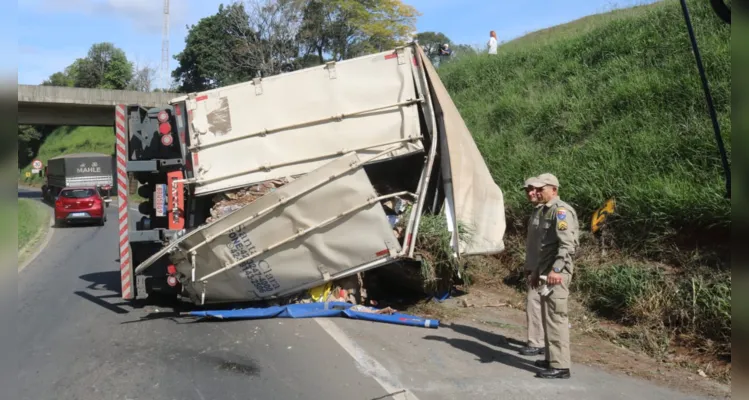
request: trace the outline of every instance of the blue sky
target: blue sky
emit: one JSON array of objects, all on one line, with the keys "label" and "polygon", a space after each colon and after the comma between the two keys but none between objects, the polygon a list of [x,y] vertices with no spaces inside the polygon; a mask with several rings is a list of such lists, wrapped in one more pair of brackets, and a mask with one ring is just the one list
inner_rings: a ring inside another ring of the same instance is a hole
[{"label": "blue sky", "polygon": [[[161,34],[163,1],[158,0],[18,0],[18,18],[0,29],[9,33],[15,31],[18,43],[18,82],[22,84],[39,84],[51,74],[62,70],[77,58],[84,56],[92,43],[108,41],[123,49],[130,60],[138,64],[159,68],[161,56]],[[508,40],[526,33],[573,20],[588,15],[651,1],[646,0],[404,0],[421,12],[417,25],[417,31],[442,31],[454,42],[481,46],[487,41],[489,30],[495,30],[500,40]],[[170,69],[174,69],[176,63],[171,56],[183,50],[187,24],[197,23],[199,19],[217,12],[219,4],[232,2],[233,0],[171,0],[170,60]]]}]

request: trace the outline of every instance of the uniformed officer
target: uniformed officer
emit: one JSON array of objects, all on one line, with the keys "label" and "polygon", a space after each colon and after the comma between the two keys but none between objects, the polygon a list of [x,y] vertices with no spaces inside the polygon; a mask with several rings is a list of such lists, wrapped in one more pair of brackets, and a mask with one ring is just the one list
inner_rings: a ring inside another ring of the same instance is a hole
[{"label": "uniformed officer", "polygon": [[534,207],[528,222],[526,244],[526,256],[524,269],[526,277],[527,289],[526,315],[527,319],[527,346],[521,349],[518,353],[528,356],[543,354],[545,345],[541,306],[541,297],[537,290],[538,274],[538,257],[540,245],[538,231],[540,211],[544,204],[540,202],[539,191],[544,185],[536,176],[526,179],[524,186],[528,200]]},{"label": "uniformed officer", "polygon": [[547,276],[546,283],[552,292],[542,298],[542,307],[543,325],[545,332],[545,360],[536,361],[537,366],[545,369],[536,375],[542,378],[570,378],[570,363],[568,308],[569,287],[573,272],[573,256],[578,245],[579,224],[576,212],[570,205],[560,199],[558,195],[559,181],[554,175],[546,173],[538,176],[543,186],[539,192],[542,205],[541,212],[541,222],[538,228],[540,238],[539,255],[539,274]]}]

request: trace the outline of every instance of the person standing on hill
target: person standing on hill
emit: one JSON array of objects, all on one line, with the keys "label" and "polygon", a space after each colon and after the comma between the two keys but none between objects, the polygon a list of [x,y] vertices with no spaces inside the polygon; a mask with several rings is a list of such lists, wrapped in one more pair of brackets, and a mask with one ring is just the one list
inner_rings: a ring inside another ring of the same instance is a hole
[{"label": "person standing on hill", "polygon": [[540,240],[538,251],[539,262],[538,267],[539,275],[547,276],[546,283],[551,293],[542,296],[542,317],[545,334],[545,360],[537,360],[535,365],[544,369],[535,376],[542,378],[570,378],[570,365],[568,306],[569,287],[573,272],[573,256],[578,245],[579,225],[576,211],[567,203],[561,200],[558,195],[559,181],[554,175],[546,173],[538,176],[543,186],[539,192],[541,204],[541,219],[538,229]]},{"label": "person standing on hill", "polygon": [[528,356],[544,354],[545,338],[542,319],[541,297],[537,289],[539,276],[538,271],[538,258],[540,243],[539,227],[541,211],[543,204],[540,200],[540,190],[544,185],[536,176],[526,179],[524,186],[528,200],[534,207],[529,219],[527,228],[525,270],[527,285],[527,301],[526,305],[527,327],[527,346],[519,350],[520,354]]},{"label": "person standing on hill", "polygon": [[488,42],[487,41],[488,54],[492,54],[496,55],[497,53],[497,47],[498,45],[496,33],[494,30],[490,31],[490,38]]}]

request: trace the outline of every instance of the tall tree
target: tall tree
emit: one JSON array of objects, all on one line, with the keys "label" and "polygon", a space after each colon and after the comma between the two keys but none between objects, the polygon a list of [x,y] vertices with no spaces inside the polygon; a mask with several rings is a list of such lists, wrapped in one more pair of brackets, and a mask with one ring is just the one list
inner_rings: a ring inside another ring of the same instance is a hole
[{"label": "tall tree", "polygon": [[44,127],[37,127],[26,125],[21,125],[18,127],[17,148],[17,164],[19,168],[22,168],[30,163],[37,152],[40,145],[43,134],[41,131]]},{"label": "tall tree", "polygon": [[306,49],[305,54],[317,54],[321,63],[325,54],[329,54],[332,59],[339,60],[351,58],[376,51],[381,51],[404,43],[410,39],[410,35],[415,29],[416,18],[419,14],[417,10],[399,0],[312,0],[307,2],[304,11],[304,18],[300,32],[300,41]]},{"label": "tall tree", "polygon": [[73,77],[68,75],[63,72],[57,72],[53,74],[47,79],[43,81],[41,85],[48,86],[73,87],[75,82]]},{"label": "tall tree", "polygon": [[76,60],[78,64],[75,79],[75,86],[88,88],[125,89],[133,76],[133,65],[128,60],[123,50],[119,49],[111,43],[105,42],[92,45],[85,59]]},{"label": "tall tree", "polygon": [[180,83],[180,91],[187,92],[196,92],[247,80],[255,75],[255,70],[240,67],[242,55],[240,49],[241,42],[240,38],[255,34],[247,28],[237,32],[237,23],[232,21],[249,21],[248,17],[243,4],[233,4],[225,7],[222,3],[219,7],[218,13],[202,19],[196,24],[188,27],[188,33],[183,51],[175,55],[174,59],[178,61],[178,66],[172,73],[172,77]]},{"label": "tall tree", "polygon": [[133,76],[128,84],[127,89],[136,91],[149,92],[152,90],[152,84],[156,71],[156,69],[147,64],[140,66],[136,64],[133,68]]},{"label": "tall tree", "polygon": [[295,62],[299,55],[299,45],[297,39],[303,20],[303,10],[304,2],[300,0],[243,0],[235,3],[236,7],[241,7],[247,11],[243,14],[236,12],[229,14],[229,27],[236,36],[240,44],[236,50],[240,68],[246,70],[252,70],[264,77],[299,68]]},{"label": "tall tree", "polygon": [[440,32],[427,31],[429,32],[422,32],[417,34],[416,37],[417,40],[422,47],[426,55],[431,57],[437,53],[439,49],[443,44],[447,44],[452,45],[452,41],[445,35]]},{"label": "tall tree", "polygon": [[77,74],[81,64],[82,59],[78,59],[67,67],[63,71],[54,73],[46,80],[42,82],[42,85],[51,86],[74,87]]}]

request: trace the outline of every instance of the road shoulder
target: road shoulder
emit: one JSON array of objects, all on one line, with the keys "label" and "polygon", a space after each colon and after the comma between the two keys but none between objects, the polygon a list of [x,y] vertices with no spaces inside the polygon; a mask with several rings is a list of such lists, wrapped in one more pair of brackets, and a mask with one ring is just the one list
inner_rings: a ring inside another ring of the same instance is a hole
[{"label": "road shoulder", "polygon": [[49,207],[43,203],[38,201],[27,199],[35,207],[37,212],[41,214],[41,222],[40,227],[27,243],[18,249],[18,272],[22,271],[26,267],[37,258],[46,247],[54,233],[52,227],[54,224],[54,216]]},{"label": "road shoulder", "polygon": [[505,398],[607,399],[651,398],[666,399],[730,398],[730,387],[692,373],[656,361],[604,339],[592,337],[579,326],[573,326],[572,335],[573,377],[568,380],[542,380],[534,377],[538,369],[532,364],[538,357],[524,357],[517,352],[524,344],[526,332],[525,313],[511,301],[499,302],[497,296],[474,292],[470,295],[451,299],[435,306],[441,309],[441,317],[423,309],[415,314],[442,319],[439,329],[427,329],[351,320],[334,321],[346,335],[358,344],[408,389],[421,398],[446,399],[465,397],[479,399],[494,399],[499,392]]}]

